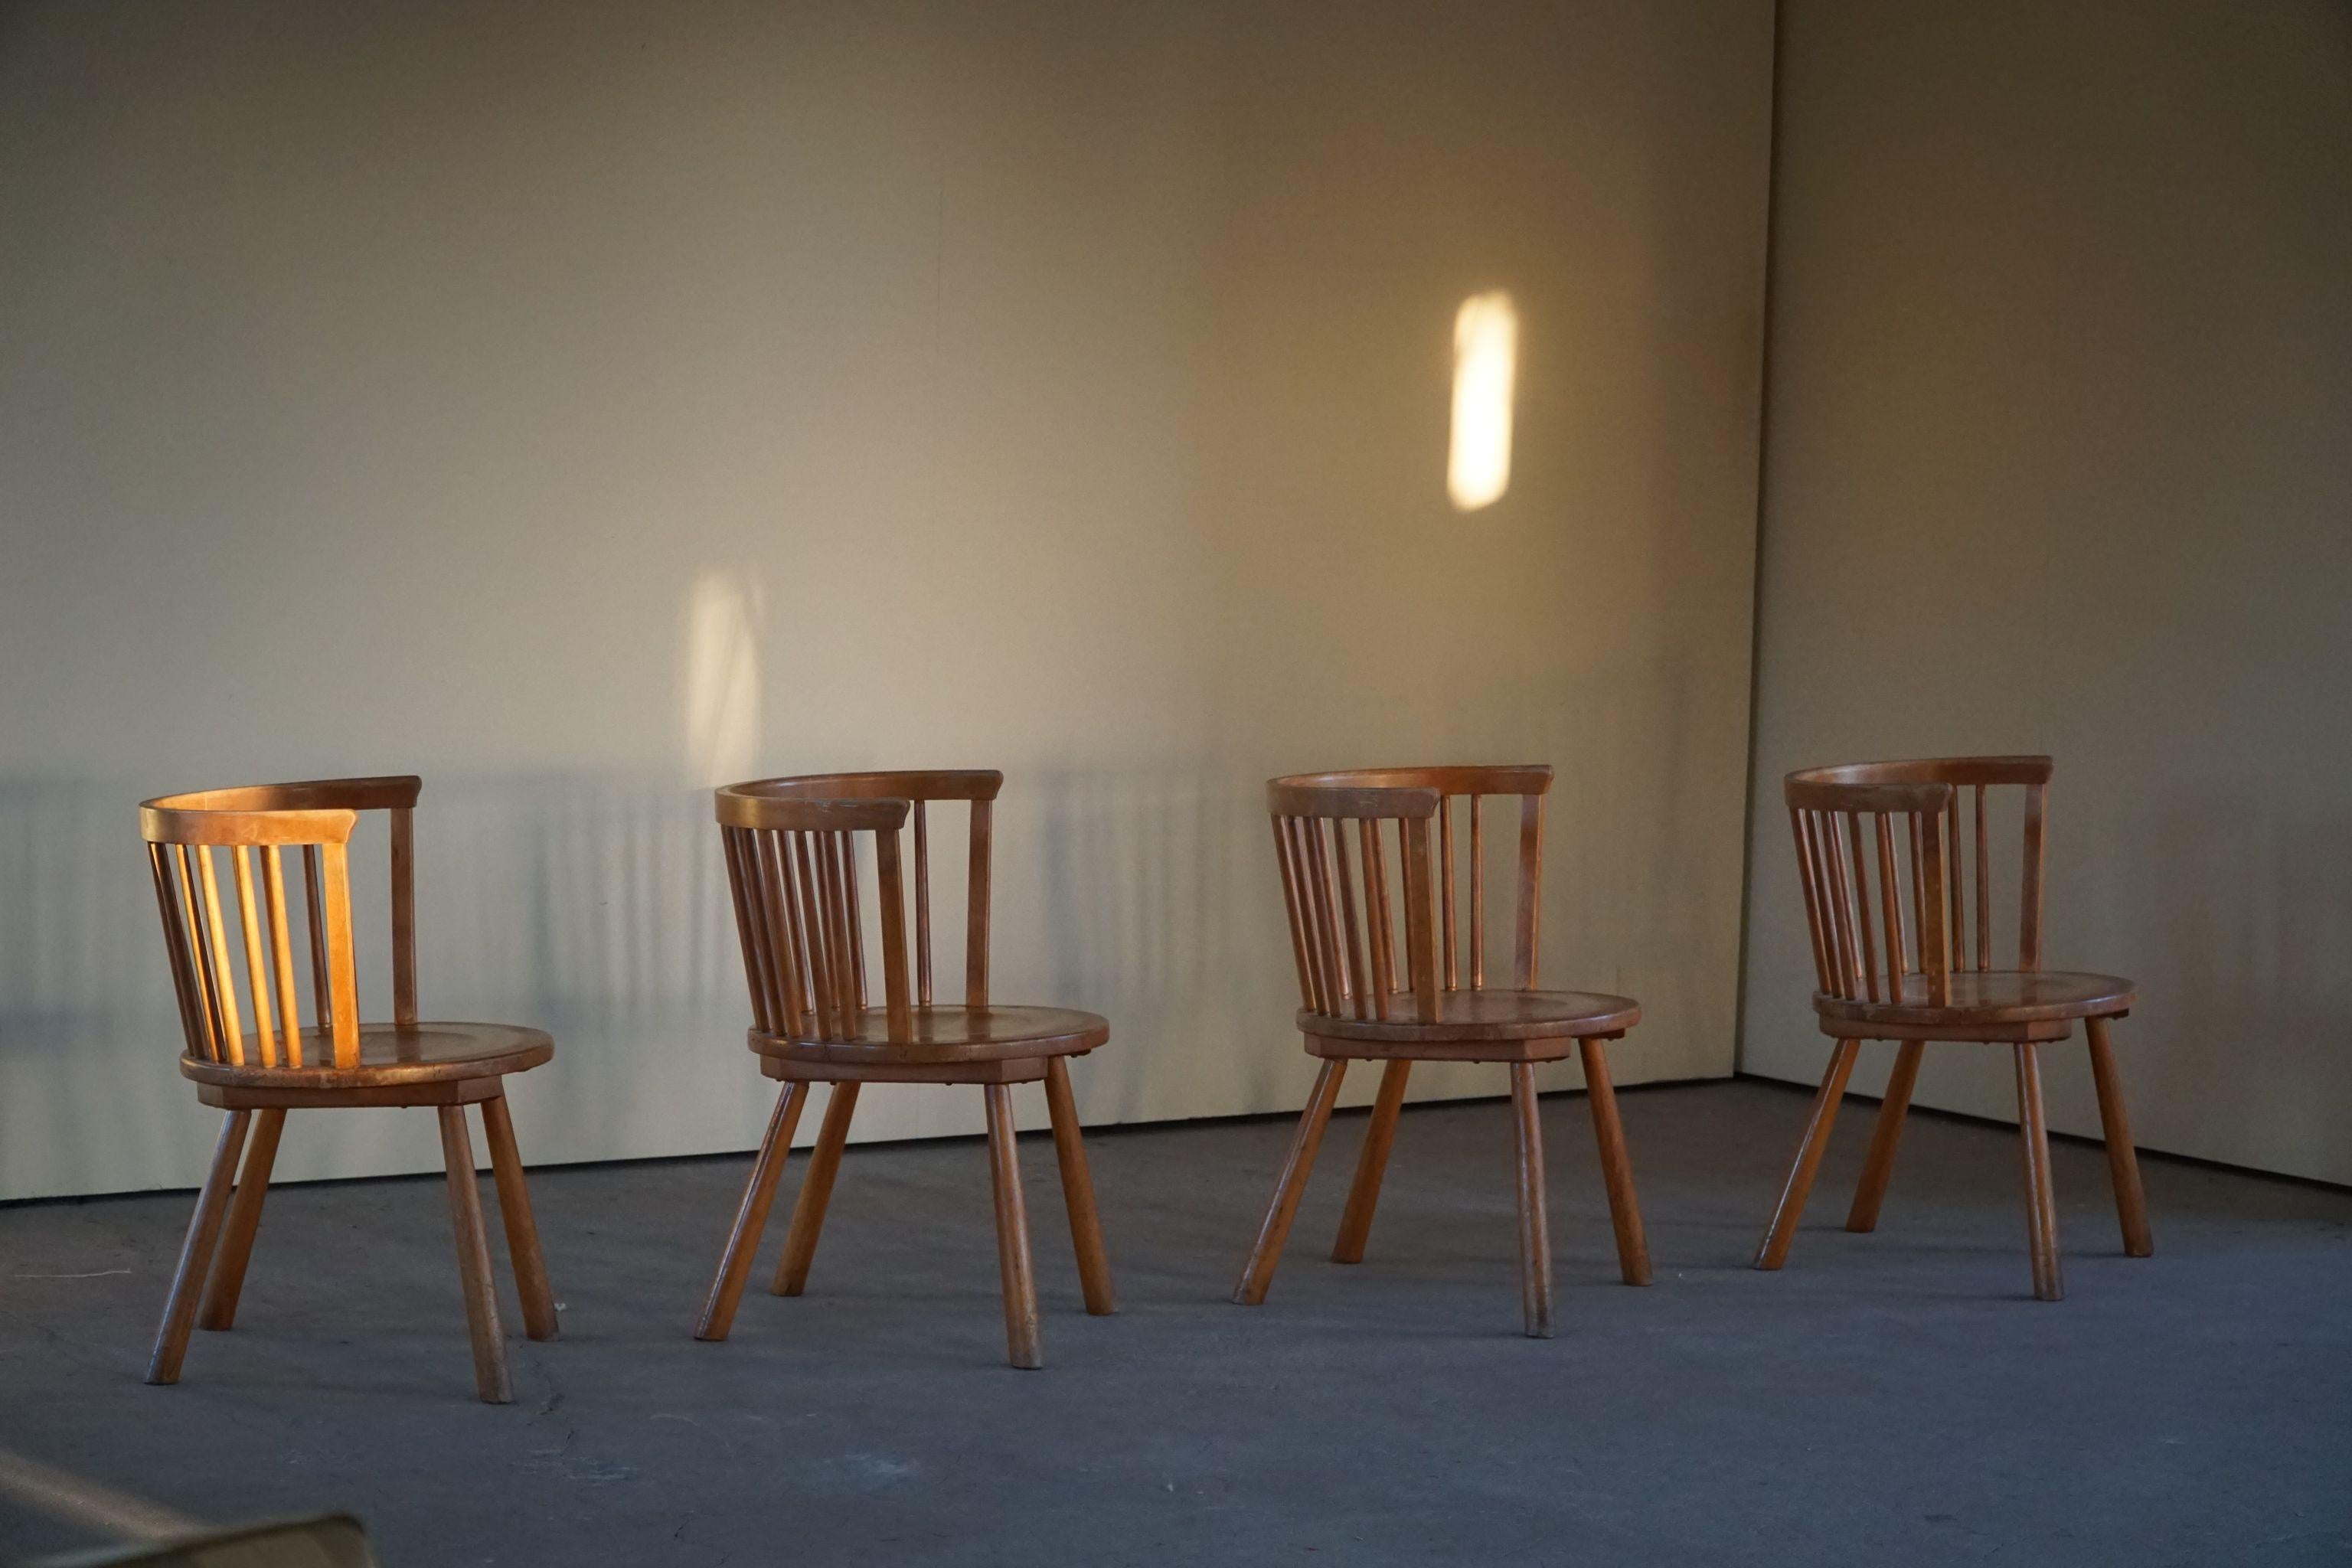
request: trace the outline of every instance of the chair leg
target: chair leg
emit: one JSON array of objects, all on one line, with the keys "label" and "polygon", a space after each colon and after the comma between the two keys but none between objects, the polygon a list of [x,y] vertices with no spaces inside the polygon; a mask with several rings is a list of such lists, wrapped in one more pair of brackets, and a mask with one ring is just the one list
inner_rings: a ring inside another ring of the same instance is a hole
[{"label": "chair leg", "polygon": [[1393,1140],[1411,1067],[1409,1059],[1394,1058],[1386,1064],[1332,1254],[1334,1262],[1355,1264],[1362,1260]]},{"label": "chair leg", "polygon": [[1652,1283],[1652,1270],[1629,1158],[1602,1040],[1589,1037],[1579,1042],[1623,1283],[1644,1287]]},{"label": "chair leg", "polygon": [[459,1268],[472,1345],[478,1394],[486,1404],[511,1403],[512,1394],[479,1197],[478,1182],[462,1105],[444,1105],[436,1107],[442,1138]]},{"label": "chair leg", "polygon": [[2153,1243],[2134,1144],[2119,1079],[2110,1047],[2106,1018],[2086,1019],[2086,1031],[2105,1145],[2126,1256],[2140,1258],[2152,1256]]},{"label": "chair leg", "polygon": [[1009,1084],[991,1083],[984,1086],[1002,1288],[1011,1365],[1024,1370],[1042,1367],[1036,1299],[1024,1200],[1022,1189]]},{"label": "chair leg", "polygon": [[1889,1180],[1898,1143],[1924,1051],[1923,1041],[1901,1041],[1877,1117],[1864,1171],[1844,1227],[1852,1233],[1874,1232]]},{"label": "chair leg", "polygon": [[723,1341],[728,1335],[764,1227],[794,1130],[808,1096],[808,1083],[793,1080],[782,1089],[754,1161],[753,1167],[695,1333],[698,1341]]},{"label": "chair leg", "polygon": [[1090,1315],[1110,1315],[1117,1311],[1110,1269],[1100,1229],[1098,1212],[1065,1058],[1055,1057],[1048,1059],[1045,1082],[1058,1166],[1086,1307]]},{"label": "chair leg", "polygon": [[1528,1337],[1549,1338],[1554,1334],[1552,1274],[1542,1139],[1532,1064],[1522,1062],[1510,1066],[1517,1152],[1518,1234],[1525,1331]]},{"label": "chair leg", "polygon": [[198,1326],[209,1331],[228,1331],[233,1323],[286,1115],[284,1109],[273,1108],[259,1111],[251,1126],[250,1139],[234,1195],[230,1202],[211,1281],[198,1317]]},{"label": "chair leg", "polygon": [[1325,1058],[1278,1176],[1270,1204],[1232,1298],[1237,1304],[1258,1305],[1265,1300],[1348,1065],[1342,1058]]},{"label": "chair leg", "polygon": [[1837,1113],[1859,1047],[1857,1039],[1839,1039],[1813,1105],[1798,1151],[1754,1262],[1756,1268],[1774,1271],[1783,1266]]},{"label": "chair leg", "polygon": [[183,1243],[145,1381],[155,1385],[176,1383],[220,1230],[223,1217],[252,1112],[234,1110],[226,1115],[208,1172]]},{"label": "chair leg", "polygon": [[785,1248],[771,1287],[772,1293],[784,1297],[803,1294],[822,1229],[861,1086],[855,1082],[835,1083],[808,1168],[803,1177],[790,1224]]},{"label": "chair leg", "polygon": [[2025,1170],[2032,1272],[2036,1299],[2053,1301],[2064,1299],[2056,1232],[2056,1217],[2037,1047],[2028,1042],[2015,1045],[2020,1121]]},{"label": "chair leg", "polygon": [[528,1339],[537,1342],[553,1341],[559,1334],[559,1321],[529,1195],[526,1176],[514,1135],[509,1109],[502,1092],[481,1104],[501,1215]]}]

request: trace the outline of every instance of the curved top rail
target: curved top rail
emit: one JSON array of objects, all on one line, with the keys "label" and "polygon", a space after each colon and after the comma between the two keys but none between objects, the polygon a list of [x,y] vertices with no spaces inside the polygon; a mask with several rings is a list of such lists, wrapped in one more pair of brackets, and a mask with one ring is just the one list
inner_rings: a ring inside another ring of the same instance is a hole
[{"label": "curved top rail", "polygon": [[755,798],[855,800],[874,799],[993,801],[1001,789],[1003,775],[996,770],[908,770],[900,771],[854,772],[782,777],[745,782],[727,786],[721,791]]},{"label": "curved top rail", "polygon": [[1787,775],[1789,784],[1882,785],[1938,784],[1963,786],[2049,784],[2053,769],[2053,758],[2043,755],[1958,757],[1889,761],[1799,769]]},{"label": "curved top rail", "polygon": [[1272,781],[1274,784],[1298,788],[1429,789],[1443,795],[1541,795],[1549,792],[1555,772],[1549,763],[1529,764],[1462,765],[1355,769],[1285,776]]},{"label": "curved top rail", "polygon": [[894,832],[905,823],[912,805],[906,797],[824,797],[758,794],[740,785],[722,787],[715,792],[715,818],[723,826],[761,830],[826,832],[872,830]]},{"label": "curved top rail", "polygon": [[142,835],[151,843],[201,845],[276,845],[347,843],[361,810],[404,810],[415,807],[422,780],[410,774],[228,787],[163,795],[141,803]]}]

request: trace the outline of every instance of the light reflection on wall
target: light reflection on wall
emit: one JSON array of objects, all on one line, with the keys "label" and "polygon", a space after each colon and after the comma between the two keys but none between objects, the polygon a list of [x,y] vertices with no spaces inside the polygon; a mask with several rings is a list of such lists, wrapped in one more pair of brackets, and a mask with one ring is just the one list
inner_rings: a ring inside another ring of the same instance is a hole
[{"label": "light reflection on wall", "polygon": [[1493,503],[1506,492],[1509,484],[1517,342],[1517,315],[1508,293],[1491,291],[1470,296],[1459,308],[1455,326],[1452,428],[1447,479],[1449,496],[1457,510],[1472,511]]},{"label": "light reflection on wall", "polygon": [[757,761],[761,735],[760,625],[762,595],[758,583],[739,571],[706,571],[689,588],[686,604],[681,684],[687,764],[702,784],[712,787],[750,778]]}]

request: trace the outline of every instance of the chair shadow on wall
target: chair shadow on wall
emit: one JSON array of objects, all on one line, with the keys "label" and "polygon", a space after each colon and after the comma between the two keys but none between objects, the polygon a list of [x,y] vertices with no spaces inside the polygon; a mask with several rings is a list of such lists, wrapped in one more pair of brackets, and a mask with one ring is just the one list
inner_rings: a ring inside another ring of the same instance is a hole
[{"label": "chair shadow on wall", "polygon": [[[179,1038],[150,883],[140,873],[135,796],[117,799],[98,781],[60,777],[0,779],[0,1082],[8,1086],[0,1112],[0,1156],[8,1143],[76,1151],[171,1149],[185,1096],[167,1068]],[[12,1168],[0,1157],[0,1198],[20,1182],[43,1181],[34,1170]],[[139,1184],[85,1168],[75,1174],[86,1182]],[[40,1126],[8,1127],[9,1110]],[[200,1150],[208,1135],[191,1131],[187,1147]],[[134,1076],[143,1060],[152,1071],[144,1083]]]}]

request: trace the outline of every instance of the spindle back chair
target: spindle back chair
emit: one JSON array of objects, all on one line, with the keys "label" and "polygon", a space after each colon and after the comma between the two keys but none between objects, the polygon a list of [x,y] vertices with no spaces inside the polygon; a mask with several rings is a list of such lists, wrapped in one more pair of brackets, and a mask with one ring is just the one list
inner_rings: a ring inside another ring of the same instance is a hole
[{"label": "spindle back chair", "polygon": [[[2027,1187],[2030,1253],[2037,1298],[2063,1298],[2038,1049],[2066,1038],[2078,1019],[2086,1031],[2127,1254],[2145,1257],[2152,1248],[2120,1085],[2106,1029],[2135,1005],[2132,984],[2112,976],[2043,970],[2042,945],[2049,757],[2003,756],[1894,762],[1809,769],[1790,774],[1784,784],[1815,971],[1814,1006],[1822,1029],[1837,1042],[1799,1152],[1756,1260],[1760,1268],[1781,1267],[1862,1040],[1901,1042],[1847,1229],[1874,1230],[1926,1041],[2009,1044],[2014,1052]],[[2019,796],[2014,967],[2000,967],[1993,801],[2013,788]]]},{"label": "spindle back chair", "polygon": [[[1544,803],[1553,778],[1549,765],[1365,769],[1270,780],[1268,802],[1302,1005],[1296,1018],[1308,1053],[1324,1060],[1234,1297],[1245,1305],[1263,1302],[1349,1059],[1382,1059],[1383,1076],[1333,1257],[1345,1264],[1362,1258],[1412,1059],[1502,1061],[1510,1067],[1518,1158],[1523,1308],[1528,1334],[1547,1338],[1553,1331],[1549,1244],[1534,1065],[1579,1053],[1585,1071],[1623,1277],[1630,1285],[1649,1282],[1646,1247],[1602,1043],[1622,1037],[1640,1017],[1637,1004],[1621,996],[1538,990]],[[1487,801],[1517,797],[1511,985],[1487,984]]]},{"label": "spindle back chair", "polygon": [[[531,1339],[552,1339],[558,1327],[503,1089],[504,1078],[550,1060],[553,1045],[541,1031],[501,1025],[419,1022],[416,978],[414,813],[422,782],[410,775],[217,789],[162,797],[142,804],[141,818],[184,1041],[181,1068],[202,1100],[227,1113],[168,1299],[148,1380],[175,1383],[192,1327],[231,1328],[287,1110],[299,1108],[431,1105],[438,1112],[479,1392],[487,1402],[506,1403],[511,1390],[463,1106],[480,1103],[527,1328]],[[362,813],[381,812],[389,819],[393,1023],[366,1024],[361,1016],[349,845]],[[311,1022],[304,1023],[293,932],[306,933]],[[303,919],[296,920],[285,851],[299,847]]]},{"label": "spindle back chair", "polygon": [[[834,1086],[772,1289],[779,1296],[803,1292],[861,1085],[872,1081],[980,1084],[986,1102],[1010,1358],[1016,1367],[1042,1365],[1025,1208],[1015,1154],[1011,1085],[1044,1080],[1087,1311],[1101,1315],[1116,1309],[1066,1059],[1107,1043],[1109,1025],[1091,1013],[994,1005],[989,983],[992,808],[1003,777],[993,770],[837,773],[760,781],[719,789],[715,804],[753,1013],[747,1041],[768,1076],[783,1083],[696,1333],[707,1341],[728,1336],[798,1120],[813,1083]],[[963,1002],[946,1005],[934,999],[931,805],[945,802],[969,805]],[[878,963],[869,964],[864,866],[871,864]],[[873,1005],[872,970],[881,974],[881,1005]]]}]

